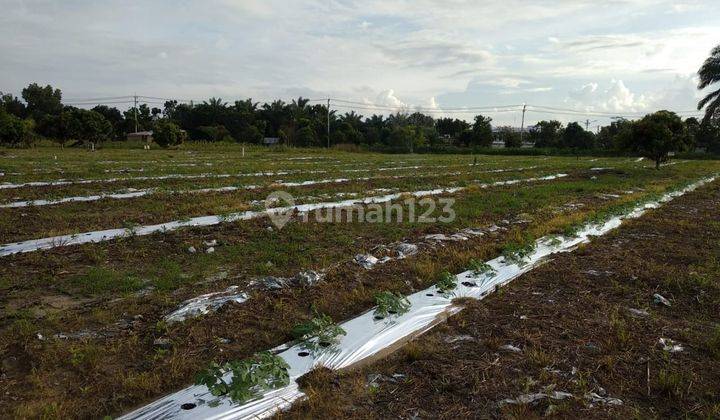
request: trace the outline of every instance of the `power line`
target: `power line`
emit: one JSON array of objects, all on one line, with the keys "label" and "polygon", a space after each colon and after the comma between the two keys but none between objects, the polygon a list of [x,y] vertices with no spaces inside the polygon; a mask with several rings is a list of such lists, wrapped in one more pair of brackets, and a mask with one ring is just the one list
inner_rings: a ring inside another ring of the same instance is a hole
[{"label": "power line", "polygon": [[[438,109],[418,110],[414,108],[405,108],[401,107],[388,109],[380,109],[376,107],[353,106],[349,105],[334,105],[335,108],[340,108],[345,109],[356,110],[387,111],[399,111],[404,110],[411,111],[415,111],[423,113],[436,114],[473,114],[477,112],[477,110],[452,110]],[[491,110],[490,109],[482,111],[485,113],[496,113],[517,112],[521,110],[517,109],[505,109]]]},{"label": "power line", "polygon": [[[426,106],[415,106],[404,104],[398,106],[346,99],[336,98],[324,98],[320,99],[307,99],[308,102],[320,103],[327,102],[328,111],[330,107],[330,101],[334,102],[335,108],[355,110],[399,112],[397,111],[418,112],[430,114],[465,114],[480,113],[489,114],[513,112],[529,112],[540,114],[611,118],[616,117],[631,118],[644,116],[649,112],[621,112],[586,110],[543,105],[522,104],[508,105],[490,105],[459,107],[431,108]],[[142,95],[130,95],[126,96],[112,96],[92,98],[80,98],[64,101],[63,104],[80,106],[101,105],[132,104],[136,107],[138,103],[153,105],[164,105],[166,101],[175,101],[182,103],[206,102],[201,100],[170,98]],[[684,110],[674,112],[682,116],[703,116],[702,112],[695,110]],[[254,102],[268,104],[278,101],[286,102],[282,99],[255,98]]]},{"label": "power line", "polygon": [[[417,110],[423,110],[434,111],[439,109],[437,108],[425,107],[421,106],[405,105],[405,104],[397,106],[382,104],[376,104],[368,102],[353,101],[334,98],[332,98],[332,101],[350,104],[354,104],[381,109],[396,109],[407,108]],[[456,110],[460,111],[483,110],[488,110],[512,108],[519,108],[524,105],[520,104],[518,105],[509,105],[487,106],[456,107],[448,108],[444,108],[442,109],[452,111]]]},{"label": "power line", "polygon": [[98,101],[111,100],[130,99],[134,97],[132,96],[117,96],[115,97],[110,97],[88,98],[81,98],[67,99],[64,101],[69,102],[91,102]]}]

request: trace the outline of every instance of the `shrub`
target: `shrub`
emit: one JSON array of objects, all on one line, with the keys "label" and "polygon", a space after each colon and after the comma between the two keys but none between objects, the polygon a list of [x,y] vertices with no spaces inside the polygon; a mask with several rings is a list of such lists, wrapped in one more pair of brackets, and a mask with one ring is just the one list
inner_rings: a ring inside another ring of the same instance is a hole
[{"label": "shrub", "polygon": [[31,120],[24,120],[13,115],[7,113],[2,109],[0,109],[0,144],[11,147],[26,146],[31,145],[33,139],[32,122]]},{"label": "shrub", "polygon": [[153,132],[153,140],[160,146],[164,148],[171,146],[176,146],[182,143],[185,139],[185,132],[172,122],[166,119],[156,122]]}]

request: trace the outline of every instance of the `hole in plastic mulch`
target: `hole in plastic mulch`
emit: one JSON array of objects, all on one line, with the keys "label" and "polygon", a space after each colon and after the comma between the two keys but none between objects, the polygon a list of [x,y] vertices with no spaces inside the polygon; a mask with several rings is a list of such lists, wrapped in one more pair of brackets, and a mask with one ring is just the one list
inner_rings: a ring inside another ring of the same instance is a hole
[{"label": "hole in plastic mulch", "polygon": [[375,316],[374,317],[375,320],[381,320],[385,318],[382,316],[377,315]]},{"label": "hole in plastic mulch", "polygon": [[465,281],[461,283],[461,284],[467,287],[477,287],[477,283]]},{"label": "hole in plastic mulch", "polygon": [[329,342],[325,341],[321,341],[317,344],[321,347],[325,348],[330,346],[332,344]]},{"label": "hole in plastic mulch", "polygon": [[431,297],[435,295],[432,293],[427,293],[426,296]]},{"label": "hole in plastic mulch", "polygon": [[181,405],[181,409],[186,410],[190,410],[196,408],[196,404],[194,403],[185,403]]},{"label": "hole in plastic mulch", "polygon": [[298,356],[303,357],[305,357],[309,355],[309,352],[308,352],[303,351],[298,353]]}]

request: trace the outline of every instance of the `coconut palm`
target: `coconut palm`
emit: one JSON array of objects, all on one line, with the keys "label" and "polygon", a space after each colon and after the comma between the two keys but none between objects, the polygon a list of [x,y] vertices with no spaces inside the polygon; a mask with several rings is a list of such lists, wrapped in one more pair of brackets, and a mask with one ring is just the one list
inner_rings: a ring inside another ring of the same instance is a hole
[{"label": "coconut palm", "polygon": [[[711,51],[711,55],[707,58],[698,72],[700,79],[697,89],[703,89],[720,81],[720,44]],[[717,114],[720,109],[720,88],[710,93],[701,100],[698,105],[698,111],[706,106],[704,121],[708,120]]]}]

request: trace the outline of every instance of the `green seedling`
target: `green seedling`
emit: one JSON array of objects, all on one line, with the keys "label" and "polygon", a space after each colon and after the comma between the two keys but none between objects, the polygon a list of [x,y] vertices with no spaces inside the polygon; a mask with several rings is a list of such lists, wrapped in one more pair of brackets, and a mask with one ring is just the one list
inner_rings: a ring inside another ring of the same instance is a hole
[{"label": "green seedling", "polygon": [[455,280],[455,276],[448,272],[449,271],[444,271],[440,276],[440,277],[436,284],[437,289],[442,293],[447,293],[456,288],[457,284]]},{"label": "green seedling", "polygon": [[507,262],[518,264],[524,263],[535,248],[535,242],[531,242],[526,244],[507,244],[504,248],[502,254],[504,258]]},{"label": "green seedling", "polygon": [[547,243],[549,246],[556,247],[562,244],[562,241],[559,236],[555,235],[552,235],[547,241]]},{"label": "green seedling", "polygon": [[[250,358],[239,361],[233,361],[220,365],[214,362],[205,370],[196,376],[195,384],[207,386],[213,396],[227,396],[235,403],[242,403],[259,396],[265,391],[279,388],[289,383],[289,365],[281,358],[268,352],[261,352]],[[232,372],[232,377],[228,383],[223,377],[227,372]]]},{"label": "green seedling", "polygon": [[494,275],[497,271],[488,264],[484,262],[473,259],[471,259],[469,264],[469,268],[475,276],[488,275]]},{"label": "green seedling", "polygon": [[374,313],[377,318],[383,318],[391,315],[398,315],[407,312],[411,306],[411,304],[407,298],[399,294],[388,291],[377,293],[375,296],[377,307]]},{"label": "green seedling", "polygon": [[294,338],[305,342],[317,337],[317,342],[323,345],[336,343],[341,335],[346,335],[346,331],[335,323],[330,316],[322,314],[315,313],[315,315],[311,320],[294,326],[291,332]]}]

